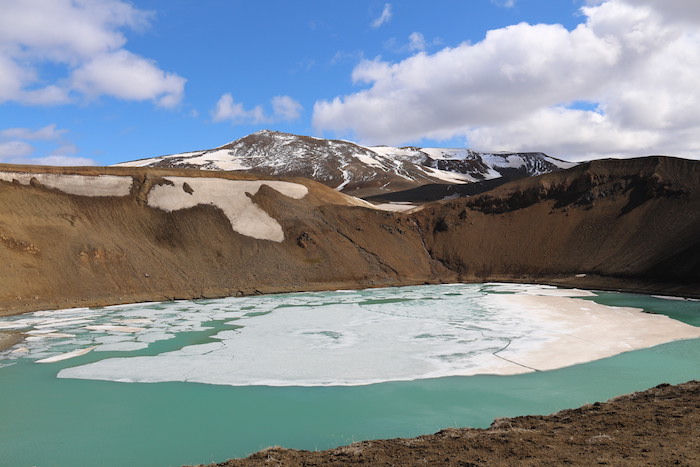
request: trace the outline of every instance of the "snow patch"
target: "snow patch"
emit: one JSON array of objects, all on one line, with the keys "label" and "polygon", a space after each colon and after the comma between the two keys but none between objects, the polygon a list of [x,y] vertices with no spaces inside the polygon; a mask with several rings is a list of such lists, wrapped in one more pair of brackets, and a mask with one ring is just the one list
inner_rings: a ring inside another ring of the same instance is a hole
[{"label": "snow patch", "polygon": [[431,177],[439,179],[445,181],[449,183],[462,184],[476,181],[477,180],[470,176],[469,175],[456,172],[452,172],[436,169],[429,167],[422,167],[422,170]]},{"label": "snow patch", "polygon": [[[308,193],[308,189],[305,185],[288,182],[258,180],[254,181],[231,180],[216,178],[165,177],[172,185],[158,185],[153,187],[148,196],[148,206],[160,209],[169,212],[193,207],[202,204],[215,206],[222,210],[229,220],[234,230],[243,235],[258,239],[280,242],[284,241],[284,234],[280,224],[252,201],[246,194],[256,195],[261,186],[265,185],[270,187],[284,195],[294,199],[301,199]],[[185,182],[191,190],[186,191],[184,187]]]},{"label": "snow patch", "polygon": [[433,160],[465,160],[471,152],[467,149],[461,148],[422,148],[421,150],[425,153],[429,155]]},{"label": "snow patch", "polygon": [[344,181],[339,184],[335,189],[335,190],[340,191],[351,181],[352,176],[351,172],[344,169],[342,171]]},{"label": "snow patch", "polygon": [[96,348],[96,346],[92,346],[87,348],[74,350],[66,353],[46,358],[36,361],[36,363],[52,363],[65,360],[76,357],[86,354]]},{"label": "snow patch", "polygon": [[212,167],[218,170],[226,170],[230,171],[239,170],[247,170],[251,168],[244,164],[238,159],[234,157],[231,150],[224,149],[217,150],[206,152],[196,157],[188,158],[185,162],[188,164]]},{"label": "snow patch", "polygon": [[384,169],[384,167],[380,162],[373,158],[367,155],[358,153],[354,155],[354,157],[364,164],[372,167],[376,167],[382,169]]},{"label": "snow patch", "polygon": [[397,202],[399,203],[384,203],[373,205],[373,208],[380,210],[386,211],[401,212],[410,210],[415,208],[419,206],[408,203]]},{"label": "snow patch", "polygon": [[178,158],[186,158],[195,156],[203,154],[206,151],[193,151],[195,152],[190,152],[174,154],[131,161],[124,162],[115,164],[112,166],[131,167],[144,167],[158,162],[165,159]]},{"label": "snow patch", "polygon": [[95,197],[106,196],[129,196],[133,182],[132,177],[128,176],[102,175],[94,176],[39,173],[11,172],[0,172],[0,180],[8,182],[16,181],[21,184],[28,186],[33,178],[42,185],[49,188],[59,190],[65,193],[74,195]]}]

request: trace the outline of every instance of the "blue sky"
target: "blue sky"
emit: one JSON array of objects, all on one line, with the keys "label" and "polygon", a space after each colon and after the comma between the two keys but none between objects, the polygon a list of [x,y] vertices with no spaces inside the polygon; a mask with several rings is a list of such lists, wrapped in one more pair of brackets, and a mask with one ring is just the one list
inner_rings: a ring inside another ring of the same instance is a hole
[{"label": "blue sky", "polygon": [[700,3],[681,0],[472,0],[400,1],[322,0],[287,1],[183,0],[0,0],[0,158],[0,162],[59,164],[109,164],[144,157],[215,147],[264,128],[301,134],[348,139],[368,144],[474,147],[483,150],[534,150],[571,160],[608,156],[627,157],[661,153],[696,158],[700,155],[700,96],[696,83],[700,68]]}]

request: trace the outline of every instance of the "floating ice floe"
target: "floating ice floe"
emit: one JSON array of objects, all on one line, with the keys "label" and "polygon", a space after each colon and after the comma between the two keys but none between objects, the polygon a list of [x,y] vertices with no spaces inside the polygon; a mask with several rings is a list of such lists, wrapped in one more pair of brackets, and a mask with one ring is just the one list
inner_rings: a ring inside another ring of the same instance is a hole
[{"label": "floating ice floe", "polygon": [[[451,284],[447,285],[290,294],[210,300],[144,304],[91,310],[91,325],[79,325],[67,318],[78,315],[56,315],[53,321],[33,313],[20,318],[29,328],[24,352],[5,351],[0,358],[49,362],[79,356],[81,351],[124,352],[124,358],[108,358],[59,371],[59,377],[135,382],[184,381],[214,384],[300,386],[355,385],[456,375],[491,374],[511,374],[558,368],[678,339],[700,337],[700,329],[660,315],[649,314],[633,308],[611,307],[574,297],[588,293],[521,284]],[[158,355],[138,354],[152,343],[182,337],[184,333],[210,330],[212,342],[178,348],[176,343]],[[0,318],[0,324],[21,321],[18,317]]]},{"label": "floating ice floe", "polygon": [[66,353],[42,359],[35,362],[37,363],[52,363],[65,360],[84,355],[96,348],[96,346],[86,348],[74,350]]},{"label": "floating ice floe", "polygon": [[106,331],[115,332],[134,333],[144,331],[144,328],[133,327],[117,325],[91,325],[83,327],[85,329],[95,331]]},{"label": "floating ice floe", "polygon": [[332,385],[355,385],[456,375],[493,374],[512,374],[558,368],[677,339],[700,337],[700,329],[662,316],[643,313],[637,309],[606,306],[570,297],[581,293],[577,291],[564,292],[552,287],[517,286],[518,293],[489,294],[472,285],[397,288],[349,293],[320,293],[250,298],[236,303],[247,312],[231,323],[242,327],[234,330],[223,330],[214,336],[219,342],[191,346],[158,355],[114,358],[62,370],[58,377],[138,382],[179,381],[233,385],[321,386]]}]

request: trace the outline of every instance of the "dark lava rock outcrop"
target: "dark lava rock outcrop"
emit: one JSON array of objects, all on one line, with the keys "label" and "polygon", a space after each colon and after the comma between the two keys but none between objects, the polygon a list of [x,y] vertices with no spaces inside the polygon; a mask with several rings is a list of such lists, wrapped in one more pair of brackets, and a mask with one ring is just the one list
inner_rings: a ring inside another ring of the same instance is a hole
[{"label": "dark lava rock outcrop", "polygon": [[458,274],[461,280],[546,280],[556,283],[567,283],[585,287],[615,288],[664,291],[697,296],[700,292],[700,162],[664,157],[649,157],[640,159],[595,161],[564,171],[516,181],[477,196],[429,205],[413,215],[426,233],[426,245],[432,258]]}]

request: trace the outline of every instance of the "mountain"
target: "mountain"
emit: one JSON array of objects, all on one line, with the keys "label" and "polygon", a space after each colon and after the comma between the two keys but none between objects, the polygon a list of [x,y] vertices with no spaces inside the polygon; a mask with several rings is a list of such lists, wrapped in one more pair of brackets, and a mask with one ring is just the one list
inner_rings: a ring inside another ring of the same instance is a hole
[{"label": "mountain", "polygon": [[700,297],[700,162],[666,157],[648,157],[636,159],[591,161],[567,170],[512,181],[475,196],[432,203],[406,213],[386,212],[306,178],[279,179],[243,173],[172,169],[119,167],[68,168],[0,165],[0,314],[28,310],[291,291],[373,287],[459,281],[495,281],[528,282],[610,290],[615,289]]},{"label": "mountain", "polygon": [[366,196],[411,189],[426,184],[465,184],[499,178],[508,180],[556,171],[576,165],[538,153],[485,153],[464,149],[446,149],[407,147],[399,148],[382,146],[368,147],[341,140],[329,140],[263,130],[214,149],[169,155],[116,164],[125,167],[190,168],[208,170],[243,171],[260,175],[283,177],[303,177],[313,179],[339,191],[356,196]]}]

